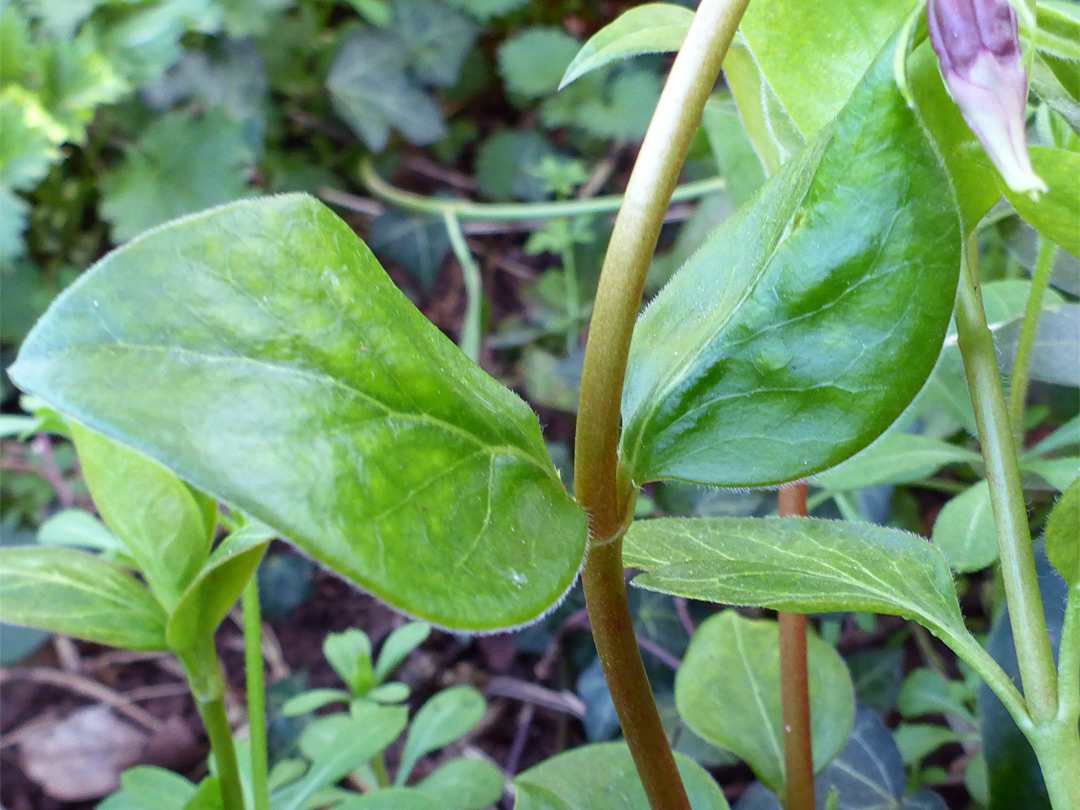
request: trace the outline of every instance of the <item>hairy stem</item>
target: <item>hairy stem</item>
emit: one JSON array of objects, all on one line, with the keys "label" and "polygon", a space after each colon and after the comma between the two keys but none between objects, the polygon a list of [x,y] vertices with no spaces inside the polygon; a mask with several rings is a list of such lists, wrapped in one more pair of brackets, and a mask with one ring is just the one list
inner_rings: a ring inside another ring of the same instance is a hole
[{"label": "hairy stem", "polygon": [[1042,605],[1025,503],[1009,419],[991,334],[987,326],[978,285],[977,239],[974,235],[968,241],[965,269],[961,276],[956,317],[959,343],[974,408],[991,496],[1003,578],[1026,703],[1032,720],[1037,724],[1051,721],[1057,710],[1056,673]]},{"label": "hairy stem", "polygon": [[[784,804],[785,810],[815,810],[815,798],[807,656],[807,617],[803,615],[778,612],[782,713],[786,792]],[[779,495],[779,517],[805,517],[807,513],[807,486],[805,482],[798,482],[781,488]]]},{"label": "hairy stem", "polygon": [[[378,175],[370,158],[366,158],[361,164],[360,171],[361,179],[373,196],[403,210],[425,215],[440,216],[450,210],[459,221],[517,221],[588,215],[610,214],[619,211],[624,202],[625,196],[613,195],[535,203],[486,203],[430,197],[403,190],[388,183]],[[679,185],[670,195],[671,202],[694,200],[723,190],[727,185],[721,177]]]},{"label": "hairy stem", "polygon": [[1009,398],[1009,416],[1013,431],[1014,443],[1018,450],[1023,449],[1024,429],[1024,413],[1029,380],[1030,364],[1044,298],[1052,271],[1057,248],[1053,241],[1041,239],[1028,300],[1026,306],[1015,361]]},{"label": "hairy stem", "polygon": [[463,353],[474,362],[479,362],[482,306],[482,279],[481,272],[466,242],[456,214],[451,209],[443,210],[443,216],[452,249],[461,267],[466,294],[466,306],[459,338],[459,345]]},{"label": "hairy stem", "polygon": [[632,483],[619,471],[617,456],[621,394],[631,338],[651,257],[655,249],[663,219],[704,106],[749,0],[702,0],[672,68],[634,166],[615,224],[602,270],[585,356],[576,439],[575,495],[590,516],[591,543],[582,580],[598,654],[629,747],[652,810],[688,810],[689,803],[661,723],[637,646],[626,596],[620,540],[632,515],[634,492]]},{"label": "hairy stem", "polygon": [[266,724],[264,661],[263,657],[261,615],[257,578],[253,575],[244,588],[241,599],[245,655],[246,690],[247,695],[252,771],[253,810],[269,810],[267,733]]},{"label": "hairy stem", "polygon": [[178,653],[197,709],[208,736],[217,771],[224,810],[245,810],[238,765],[233,738],[224,703],[225,683],[211,635],[195,648]]}]

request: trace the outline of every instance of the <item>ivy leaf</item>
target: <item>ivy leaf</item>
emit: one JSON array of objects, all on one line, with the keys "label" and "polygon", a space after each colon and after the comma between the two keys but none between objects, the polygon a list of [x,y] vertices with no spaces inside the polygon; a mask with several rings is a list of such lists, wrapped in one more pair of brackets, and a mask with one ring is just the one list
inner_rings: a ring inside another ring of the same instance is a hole
[{"label": "ivy leaf", "polygon": [[125,156],[120,166],[103,179],[101,215],[111,223],[113,239],[124,242],[145,230],[182,215],[250,195],[249,179],[252,155],[244,137],[242,127],[221,110],[214,109],[199,118],[188,112],[170,113],[155,120]]},{"label": "ivy leaf", "polygon": [[578,52],[579,41],[559,28],[545,27],[531,27],[520,31],[501,45],[498,52],[499,71],[508,91],[526,99],[540,98],[556,91],[566,69]]},{"label": "ivy leaf", "polygon": [[478,33],[477,26],[467,17],[434,0],[394,0],[392,28],[407,48],[412,71],[420,81],[442,87],[449,86],[457,80],[465,57],[472,49]]},{"label": "ivy leaf", "polygon": [[371,249],[380,257],[400,265],[428,292],[432,291],[440,269],[450,250],[450,244],[445,225],[441,219],[389,210],[377,216],[372,224],[369,240]]},{"label": "ivy leaf", "polygon": [[286,195],[225,206],[157,229],[107,256],[56,301],[24,343],[11,378],[77,419],[161,461],[188,482],[264,522],[323,563],[404,611],[458,629],[485,630],[527,623],[555,605],[573,583],[583,558],[587,533],[585,515],[564,489],[547,453],[536,416],[521,400],[478,368],[408,302],[349,226],[308,196]]},{"label": "ivy leaf", "polygon": [[410,81],[405,71],[408,55],[398,38],[374,31],[362,31],[354,34],[344,41],[333,62],[327,80],[332,103],[337,112],[372,151],[381,151],[387,144],[391,128],[397,129],[411,143],[419,145],[432,143],[445,137],[447,131],[439,108],[431,97]]},{"label": "ivy leaf", "polygon": [[867,446],[891,425],[922,388],[937,360],[950,318],[960,260],[960,227],[946,174],[931,143],[896,87],[890,53],[883,53],[838,119],[768,181],[751,201],[719,226],[648,307],[636,326],[629,355],[622,406],[621,462],[636,484],[663,479],[722,486],[761,486],[801,478],[835,465]]},{"label": "ivy leaf", "polygon": [[500,201],[515,199],[534,201],[543,199],[547,196],[543,178],[534,172],[545,157],[556,155],[555,149],[547,138],[535,131],[520,132],[509,130],[501,130],[488,138],[478,147],[475,166],[476,178],[482,193],[490,199]]}]

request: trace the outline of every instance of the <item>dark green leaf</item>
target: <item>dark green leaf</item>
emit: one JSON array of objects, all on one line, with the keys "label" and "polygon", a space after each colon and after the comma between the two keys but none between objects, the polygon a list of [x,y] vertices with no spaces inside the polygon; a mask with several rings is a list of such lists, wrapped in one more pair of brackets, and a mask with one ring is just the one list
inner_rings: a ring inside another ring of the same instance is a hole
[{"label": "dark green leaf", "polygon": [[[897,418],[922,386],[935,364],[950,316],[960,257],[960,232],[946,175],[923,131],[896,88],[889,57],[877,62],[840,117],[714,234],[650,305],[634,331],[623,398],[622,461],[635,482],[669,479],[719,485],[762,485],[796,479],[832,466],[866,446]],[[867,141],[877,144],[871,157],[862,148]]]},{"label": "dark green leaf", "polygon": [[459,685],[440,692],[427,701],[411,721],[395,779],[395,785],[401,786],[405,784],[414,767],[421,757],[463,737],[481,720],[486,709],[486,703],[480,692],[471,686]]},{"label": "dark green leaf", "polygon": [[[551,758],[521,773],[515,780],[517,791],[514,810],[649,810],[649,804],[627,747],[620,743],[604,743],[579,747]],[[721,790],[705,770],[682,755],[674,755],[693,810],[727,810],[728,806]]]},{"label": "dark green leaf", "polygon": [[543,97],[556,91],[565,72],[578,51],[579,41],[559,28],[533,27],[521,30],[501,45],[498,54],[499,72],[509,92],[528,99]]},{"label": "dark green leaf", "polygon": [[255,572],[275,532],[262,525],[251,523],[230,534],[218,545],[194,580],[188,587],[170,616],[167,628],[167,636],[170,647],[175,650],[186,650],[212,635],[239,598],[244,587]]},{"label": "dark green leaf", "polygon": [[101,644],[125,649],[154,651],[167,649],[165,634],[166,614],[147,589],[119,566],[84,552],[63,548],[19,547],[0,550],[0,577],[4,584],[3,608],[0,617],[3,621],[72,636]]},{"label": "dark green leaf", "polygon": [[421,81],[439,86],[447,86],[456,82],[466,55],[472,48],[477,35],[477,27],[469,18],[434,0],[393,0],[393,28],[406,48],[413,71]]},{"label": "dark green leaf", "polygon": [[612,62],[643,54],[679,51],[693,18],[693,12],[685,7],[666,3],[648,3],[628,9],[594,35],[583,45],[566,70],[559,87],[561,89],[586,73]]},{"label": "dark green leaf", "polygon": [[[689,727],[705,740],[734,753],[748,763],[757,777],[775,792],[783,793],[785,781],[779,662],[779,632],[775,622],[750,620],[729,609],[700,624],[676,676],[675,694],[680,715]],[[807,639],[811,725],[815,771],[819,771],[842,749],[851,729],[855,711],[854,694],[847,668],[835,650],[811,633]]]},{"label": "dark green leaf", "polygon": [[948,715],[974,726],[974,719],[966,704],[974,698],[974,692],[967,683],[948,679],[935,670],[925,667],[914,670],[906,677],[898,697],[897,708],[903,716],[910,719],[932,714]]},{"label": "dark green leaf", "polygon": [[249,176],[253,155],[245,139],[242,126],[220,109],[213,109],[199,119],[186,112],[170,113],[153,121],[132,148],[126,150],[122,164],[102,180],[102,216],[111,223],[114,241],[127,241],[143,231],[179,216],[250,195]]},{"label": "dark green leaf", "polygon": [[479,20],[486,20],[503,16],[528,4],[529,0],[446,0],[448,4],[466,11]]},{"label": "dark green leaf", "polygon": [[860,707],[850,737],[837,758],[816,779],[815,790],[818,806],[823,806],[828,795],[835,787],[839,792],[838,810],[898,810],[904,795],[906,775],[902,759],[890,733],[870,710]]},{"label": "dark green leaf", "polygon": [[1066,581],[1075,586],[1080,585],[1080,478],[1076,478],[1064,492],[1048,518],[1046,529],[1046,550],[1049,560]]},{"label": "dark green leaf", "polygon": [[380,258],[400,265],[428,292],[433,290],[439,271],[450,250],[450,244],[445,225],[440,219],[415,215],[389,210],[375,217],[369,237],[370,248]]},{"label": "dark green leaf", "polygon": [[576,576],[586,541],[585,515],[566,493],[547,454],[535,416],[524,403],[481,371],[407,301],[347,225],[309,197],[284,196],[229,206],[173,224],[112,253],[58,300],[27,339],[10,375],[21,385],[68,413],[160,459],[200,488],[262,520],[320,561],[400,608],[437,623],[475,630],[512,626],[532,619],[558,602]]},{"label": "dark green leaf", "polygon": [[475,165],[476,178],[482,193],[490,199],[499,201],[514,199],[534,201],[547,197],[544,180],[535,173],[543,158],[557,154],[547,138],[535,131],[524,131],[501,130],[485,140],[478,148]]},{"label": "dark green leaf", "polygon": [[429,144],[443,138],[447,131],[437,104],[429,95],[410,81],[404,70],[408,55],[398,38],[377,31],[365,30],[354,34],[344,41],[330,69],[327,83],[334,109],[373,151],[381,151],[387,144],[391,127],[399,131],[411,144]]}]

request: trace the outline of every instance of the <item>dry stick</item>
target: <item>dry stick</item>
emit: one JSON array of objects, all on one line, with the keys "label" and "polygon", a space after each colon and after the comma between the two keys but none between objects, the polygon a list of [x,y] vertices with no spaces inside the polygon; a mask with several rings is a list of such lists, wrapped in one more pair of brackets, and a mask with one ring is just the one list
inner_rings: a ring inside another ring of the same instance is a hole
[{"label": "dry stick", "polygon": [[645,673],[626,596],[621,548],[622,536],[633,515],[634,486],[618,463],[621,396],[632,333],[638,315],[644,283],[666,210],[707,99],[749,0],[702,0],[668,78],[634,166],[612,234],[599,282],[584,363],[576,438],[575,486],[577,498],[590,517],[590,548],[582,579],[597,652],[625,737],[652,810],[691,810]]},{"label": "dry stick", "polygon": [[[785,810],[815,810],[814,780],[808,682],[807,649],[807,617],[803,615],[780,612],[778,616],[782,711],[786,787]],[[807,486],[804,481],[781,487],[779,494],[779,517],[807,517]]]}]

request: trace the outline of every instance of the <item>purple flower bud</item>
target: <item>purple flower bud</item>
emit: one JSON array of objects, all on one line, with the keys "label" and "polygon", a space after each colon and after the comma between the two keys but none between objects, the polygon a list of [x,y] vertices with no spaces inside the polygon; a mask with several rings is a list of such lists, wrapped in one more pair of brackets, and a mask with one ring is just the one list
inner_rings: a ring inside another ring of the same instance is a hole
[{"label": "purple flower bud", "polygon": [[1047,190],[1046,184],[1035,174],[1028,155],[1025,132],[1025,109],[1028,87],[1027,72],[1022,62],[1016,13],[1009,0],[928,0],[927,19],[931,43],[938,56],[942,73],[950,93],[967,123],[1008,186],[1015,191],[1036,194]]}]

